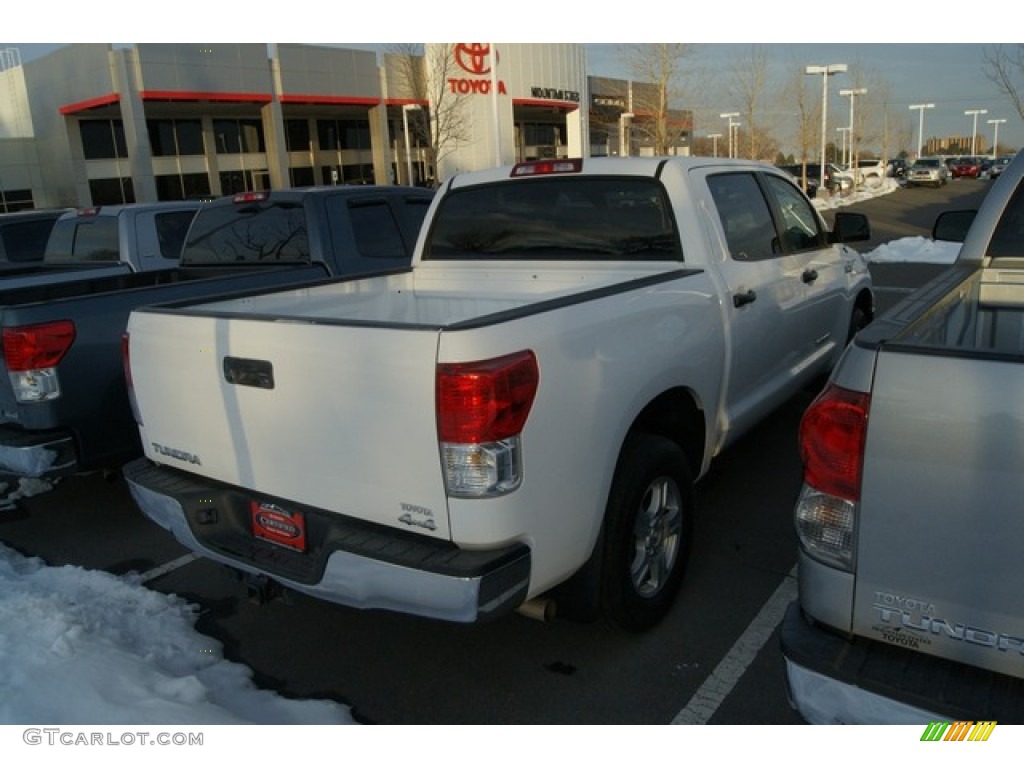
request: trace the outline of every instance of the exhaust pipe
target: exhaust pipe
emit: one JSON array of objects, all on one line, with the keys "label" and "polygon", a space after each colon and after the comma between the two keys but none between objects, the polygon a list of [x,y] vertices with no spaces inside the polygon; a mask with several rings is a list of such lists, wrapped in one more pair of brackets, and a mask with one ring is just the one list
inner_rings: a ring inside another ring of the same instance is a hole
[{"label": "exhaust pipe", "polygon": [[518,607],[517,612],[528,618],[544,622],[552,621],[555,618],[557,605],[552,599],[538,597],[526,601]]}]

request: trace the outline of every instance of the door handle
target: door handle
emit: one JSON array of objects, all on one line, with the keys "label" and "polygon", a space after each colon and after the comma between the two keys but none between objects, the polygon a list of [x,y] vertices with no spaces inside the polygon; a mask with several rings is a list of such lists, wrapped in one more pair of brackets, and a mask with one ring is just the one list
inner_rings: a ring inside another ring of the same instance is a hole
[{"label": "door handle", "polygon": [[747,304],[753,303],[756,299],[756,294],[754,290],[749,290],[745,292],[736,294],[733,297],[734,308],[739,308]]},{"label": "door handle", "polygon": [[802,277],[802,281],[807,284],[815,282],[819,276],[817,270],[809,268],[803,272]]}]

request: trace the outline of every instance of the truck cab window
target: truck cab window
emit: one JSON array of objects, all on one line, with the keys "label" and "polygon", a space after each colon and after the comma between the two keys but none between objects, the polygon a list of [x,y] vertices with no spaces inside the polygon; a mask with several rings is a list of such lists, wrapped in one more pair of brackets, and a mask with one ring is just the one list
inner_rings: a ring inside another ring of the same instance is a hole
[{"label": "truck cab window", "polygon": [[754,175],[750,173],[727,173],[708,177],[707,182],[718,211],[730,254],[734,260],[743,261],[770,259],[776,255],[777,234],[768,205]]}]

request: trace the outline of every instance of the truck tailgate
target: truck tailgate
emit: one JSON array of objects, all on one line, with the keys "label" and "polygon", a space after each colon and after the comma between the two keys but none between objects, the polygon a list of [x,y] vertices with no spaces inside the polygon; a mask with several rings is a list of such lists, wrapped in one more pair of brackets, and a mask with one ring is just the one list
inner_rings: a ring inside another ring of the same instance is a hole
[{"label": "truck tailgate", "polygon": [[855,632],[996,671],[1019,675],[1024,656],[1024,620],[1021,616],[1019,588],[1024,536],[1024,406],[1018,395],[1024,388],[1024,368],[1019,363],[976,356],[918,354],[882,349],[878,356],[870,411],[858,536],[857,584],[854,611]]},{"label": "truck tailgate", "polygon": [[450,536],[440,461],[424,461],[424,457],[438,457],[434,376],[438,340],[436,329],[365,327],[286,320],[214,317],[146,311],[133,314],[129,327],[133,388],[145,421],[140,434],[149,459],[241,487],[259,489],[260,495],[295,501],[370,521],[441,538]]}]

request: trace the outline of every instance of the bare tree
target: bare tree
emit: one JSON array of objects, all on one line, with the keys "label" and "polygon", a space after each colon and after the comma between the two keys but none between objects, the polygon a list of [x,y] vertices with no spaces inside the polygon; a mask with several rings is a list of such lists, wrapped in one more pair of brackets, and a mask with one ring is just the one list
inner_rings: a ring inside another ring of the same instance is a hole
[{"label": "bare tree", "polygon": [[1020,117],[1024,119],[1024,52],[1024,44],[1015,44],[1011,46],[1001,45],[988,46],[983,49],[984,71],[986,77],[996,84],[1000,91],[1011,99]]},{"label": "bare tree", "polygon": [[656,155],[664,155],[669,153],[670,148],[675,147],[689,126],[679,119],[675,119],[670,105],[683,103],[684,86],[683,81],[684,70],[683,61],[695,51],[695,45],[682,43],[627,44],[624,48],[624,62],[634,82],[632,97],[632,110],[636,116],[633,128],[646,134]]},{"label": "bare tree", "polygon": [[387,68],[398,94],[424,106],[421,110],[410,111],[407,116],[410,132],[419,138],[419,143],[429,148],[429,165],[437,182],[437,171],[444,159],[461,145],[470,141],[471,136],[464,110],[466,96],[450,89],[449,80],[457,76],[453,44],[396,44],[387,55]]},{"label": "bare tree", "polygon": [[761,103],[764,98],[768,77],[768,52],[763,46],[751,45],[746,56],[735,61],[730,74],[732,101],[739,105],[739,110],[745,123],[750,159],[769,159],[774,142],[765,133],[760,126]]},{"label": "bare tree", "polygon": [[806,75],[804,65],[794,63],[782,87],[782,96],[779,102],[784,105],[784,109],[792,112],[796,119],[796,160],[801,164],[802,170],[800,181],[805,192],[808,188],[806,167],[820,165],[820,100]]}]

